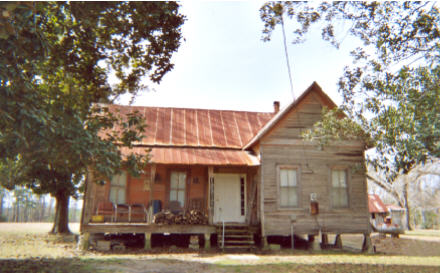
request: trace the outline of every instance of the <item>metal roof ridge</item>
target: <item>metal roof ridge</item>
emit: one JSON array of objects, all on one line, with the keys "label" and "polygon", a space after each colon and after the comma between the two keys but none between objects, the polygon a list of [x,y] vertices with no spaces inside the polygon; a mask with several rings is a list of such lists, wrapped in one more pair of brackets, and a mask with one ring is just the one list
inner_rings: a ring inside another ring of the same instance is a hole
[{"label": "metal roof ridge", "polygon": [[[180,148],[201,149],[209,149],[228,150],[232,150],[243,151],[242,148],[237,146],[235,147],[227,146],[229,147],[221,146],[198,146],[190,145],[184,144],[186,145],[166,144],[134,144],[130,147],[125,147],[130,149],[133,148]],[[123,146],[118,144],[117,144],[119,146]]]},{"label": "metal roof ridge", "polygon": [[172,109],[185,110],[194,110],[211,111],[215,111],[236,112],[256,113],[265,114],[273,114],[273,112],[250,111],[240,110],[226,109],[228,110],[222,109],[201,108],[177,107],[175,107],[157,106],[131,105],[127,105],[111,103],[97,103],[97,105],[113,106],[120,107],[125,107],[152,108]]}]

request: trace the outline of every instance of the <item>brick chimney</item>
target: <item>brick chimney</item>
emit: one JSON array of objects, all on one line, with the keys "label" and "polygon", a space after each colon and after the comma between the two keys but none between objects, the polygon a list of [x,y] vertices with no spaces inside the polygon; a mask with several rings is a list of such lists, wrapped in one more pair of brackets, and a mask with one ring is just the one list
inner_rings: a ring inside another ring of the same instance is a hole
[{"label": "brick chimney", "polygon": [[274,112],[275,114],[279,112],[280,108],[280,103],[279,101],[275,101],[273,102]]}]

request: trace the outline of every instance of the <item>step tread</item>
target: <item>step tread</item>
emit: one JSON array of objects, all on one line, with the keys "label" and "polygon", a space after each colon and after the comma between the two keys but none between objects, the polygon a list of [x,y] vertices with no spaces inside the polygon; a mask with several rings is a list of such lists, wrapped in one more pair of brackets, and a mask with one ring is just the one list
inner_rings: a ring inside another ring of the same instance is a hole
[{"label": "step tread", "polygon": [[[225,232],[224,237],[227,238],[227,237],[234,238],[245,238],[245,237],[249,238],[253,238],[254,236],[251,234],[226,234]],[[223,237],[223,235],[221,234],[217,234],[217,237]]]},{"label": "step tread", "polygon": [[[252,240],[225,240],[225,244],[254,244],[254,241]],[[220,243],[221,245],[221,240]]]}]

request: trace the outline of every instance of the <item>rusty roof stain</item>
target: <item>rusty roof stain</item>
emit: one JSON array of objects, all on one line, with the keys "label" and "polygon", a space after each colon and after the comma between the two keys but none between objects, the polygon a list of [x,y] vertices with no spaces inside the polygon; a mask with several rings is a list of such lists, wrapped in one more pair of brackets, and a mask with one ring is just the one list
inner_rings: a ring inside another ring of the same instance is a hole
[{"label": "rusty roof stain", "polygon": [[369,212],[372,213],[386,213],[388,212],[387,208],[384,204],[380,198],[377,194],[369,194],[368,196]]},{"label": "rusty roof stain", "polygon": [[133,153],[140,155],[148,155],[151,163],[160,164],[192,165],[232,166],[258,166],[259,162],[258,158],[246,151],[229,149],[181,147],[156,147],[150,148],[140,147],[128,148],[122,146],[120,150],[123,156],[127,156]]},{"label": "rusty roof stain", "polygon": [[[141,143],[135,143],[136,145],[153,146],[197,147],[227,148],[240,149],[251,140],[268,121],[273,117],[274,113],[221,110],[194,109],[154,107],[113,105],[103,105],[114,113],[119,112],[122,116],[136,111],[145,118],[147,126],[144,138]],[[117,131],[121,128],[113,128]]]}]

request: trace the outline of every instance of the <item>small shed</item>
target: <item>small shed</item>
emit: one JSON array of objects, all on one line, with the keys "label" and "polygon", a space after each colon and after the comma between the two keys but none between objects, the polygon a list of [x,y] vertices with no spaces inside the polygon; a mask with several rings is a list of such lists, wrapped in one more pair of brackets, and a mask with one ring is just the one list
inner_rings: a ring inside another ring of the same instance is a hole
[{"label": "small shed", "polygon": [[388,209],[377,194],[369,194],[368,196],[368,200],[370,217],[370,221],[373,226],[373,227],[377,227],[379,225],[383,224],[388,213]]},{"label": "small shed", "polygon": [[396,225],[400,227],[400,228],[404,228],[405,227],[404,223],[405,209],[397,205],[391,204],[385,204],[386,207],[388,212],[391,219],[391,223]]}]

